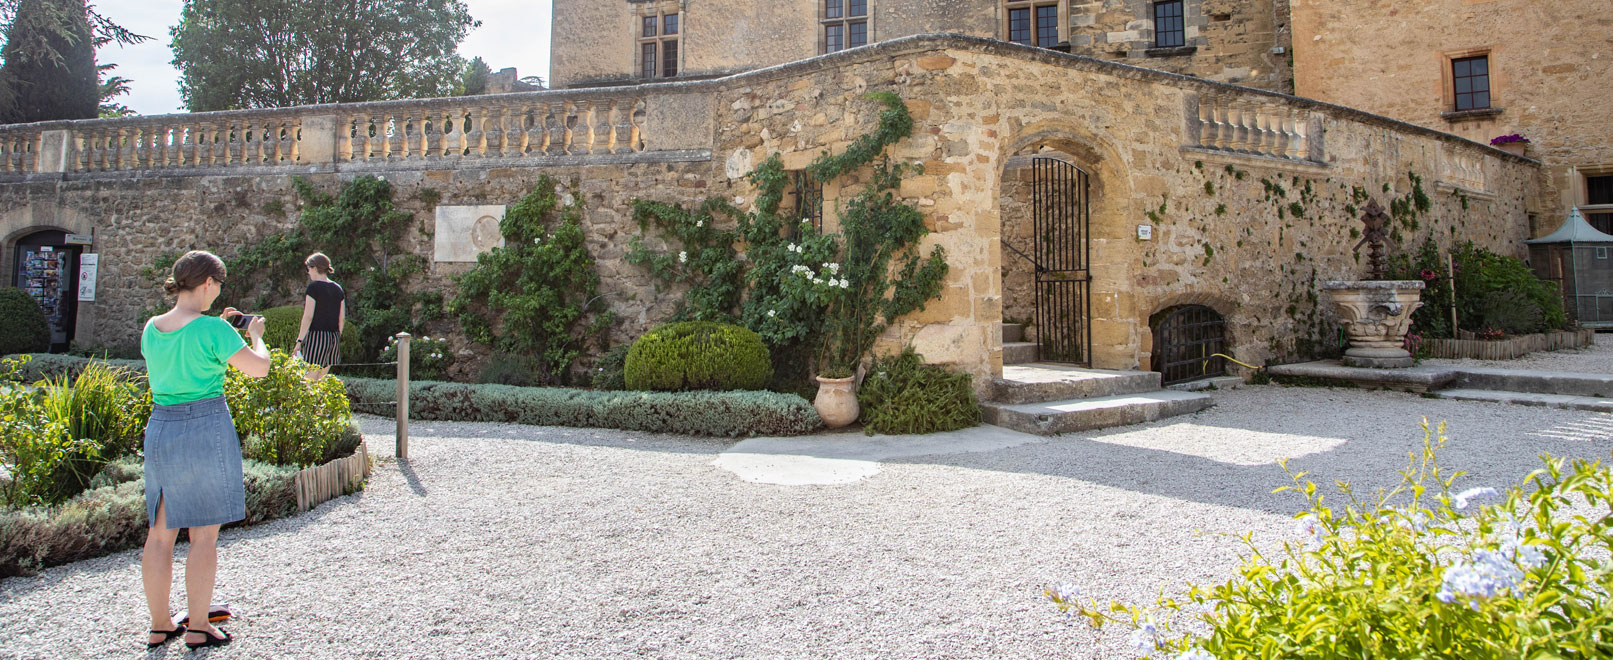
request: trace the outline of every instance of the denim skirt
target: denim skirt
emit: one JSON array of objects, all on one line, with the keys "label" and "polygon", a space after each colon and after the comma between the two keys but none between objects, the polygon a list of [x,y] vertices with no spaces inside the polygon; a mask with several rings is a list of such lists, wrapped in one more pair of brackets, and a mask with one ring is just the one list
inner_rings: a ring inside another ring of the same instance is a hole
[{"label": "denim skirt", "polygon": [[219,525],[244,519],[246,513],[241,449],[229,409],[223,396],[180,404],[155,406],[145,431],[144,446],[145,494],[149,526],[154,526],[159,501],[165,506],[166,528],[173,529]]}]

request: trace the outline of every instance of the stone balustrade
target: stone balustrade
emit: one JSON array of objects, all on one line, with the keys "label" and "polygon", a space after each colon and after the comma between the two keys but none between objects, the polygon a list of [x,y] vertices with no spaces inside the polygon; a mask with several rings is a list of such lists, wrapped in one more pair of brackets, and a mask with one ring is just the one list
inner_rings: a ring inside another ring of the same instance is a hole
[{"label": "stone balustrade", "polygon": [[1440,181],[1447,184],[1476,192],[1487,192],[1485,169],[1485,156],[1471,149],[1460,149],[1453,145],[1447,145],[1442,153],[1440,171]]},{"label": "stone balustrade", "polygon": [[1290,106],[1274,100],[1267,102],[1248,97],[1205,96],[1194,99],[1195,108],[1190,108],[1189,117],[1191,143],[1200,148],[1237,153],[1318,162],[1322,160],[1320,145],[1320,119],[1307,110]]},{"label": "stone balustrade", "polygon": [[[413,100],[53,122],[0,126],[0,174],[210,170],[250,167],[342,165],[486,158],[509,159],[637,154],[657,150],[648,126],[658,120],[667,138],[661,148],[673,150],[710,149],[709,116],[685,111],[702,105],[675,91],[658,97],[637,87],[620,90],[552,91],[455,98]],[[650,115],[658,99],[668,107],[655,118]]]}]

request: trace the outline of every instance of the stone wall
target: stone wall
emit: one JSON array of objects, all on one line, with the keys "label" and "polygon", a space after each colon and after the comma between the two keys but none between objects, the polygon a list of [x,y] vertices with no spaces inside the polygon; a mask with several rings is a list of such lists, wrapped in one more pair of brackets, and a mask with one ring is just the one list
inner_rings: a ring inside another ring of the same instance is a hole
[{"label": "stone wall", "polygon": [[[1586,203],[1582,175],[1613,175],[1613,107],[1606,102],[1608,80],[1613,80],[1613,50],[1609,44],[1608,2],[1600,0],[1562,0],[1546,3],[1517,0],[1436,0],[1380,6],[1368,12],[1350,4],[1320,0],[1293,0],[1295,75],[1299,95],[1351,106],[1484,142],[1501,135],[1520,133],[1532,141],[1527,154],[1546,164],[1545,196],[1552,201],[1532,230],[1537,237],[1559,227],[1570,206]],[[1450,58],[1488,54],[1493,93],[1492,112],[1454,113]]]},{"label": "stone wall", "polygon": [[[1396,225],[1397,241],[1408,249],[1423,238],[1467,239],[1519,257],[1528,212],[1539,204],[1535,163],[1466,140],[1342,107],[986,39],[927,35],[712,81],[622,88],[611,99],[564,91],[487,97],[467,111],[497,136],[450,138],[398,105],[384,124],[425,127],[379,146],[340,134],[327,151],[291,145],[292,164],[185,167],[172,164],[199,156],[170,145],[129,154],[130,169],[38,171],[53,162],[86,162],[91,142],[71,136],[100,134],[124,124],[100,120],[61,123],[70,153],[63,159],[35,158],[30,172],[0,173],[0,234],[14,235],[42,219],[94,232],[105,302],[81,312],[82,344],[133,338],[139,307],[155,301],[155,290],[138,273],[160,253],[201,245],[227,252],[292,222],[291,176],[304,175],[325,188],[361,172],[385,175],[398,186],[400,202],[429,230],[428,187],[448,205],[511,205],[543,174],[556,177],[583,208],[591,248],[621,320],[612,337],[626,340],[669,315],[678,296],[658,293],[645,274],[621,262],[624,244],[638,229],[626,214],[633,197],[688,203],[715,194],[748,208],[756,193],[742,177],[773,153],[790,169],[800,169],[825,150],[838,152],[875,126],[880,106],[864,96],[879,89],[899,92],[915,120],[914,136],[890,148],[890,157],[922,164],[925,171],[904,181],[899,196],[920,208],[933,231],[922,244],[944,246],[951,268],[942,297],[889,329],[883,349],[911,341],[930,359],[984,377],[1001,373],[1000,321],[1024,302],[1001,238],[1023,236],[1026,219],[1013,155],[1051,152],[1090,173],[1094,367],[1123,369],[1149,365],[1149,315],[1177,303],[1204,302],[1228,317],[1234,355],[1249,362],[1306,358],[1331,334],[1332,320],[1315,296],[1317,281],[1357,277],[1362,271],[1352,254],[1354,216],[1364,193],[1386,206],[1421,191],[1431,210]],[[839,226],[833,209],[861,185],[861,171],[825,186],[826,228]],[[303,116],[303,142],[332,107],[283,110],[274,121]],[[18,141],[42,144],[38,126],[0,129],[0,147]],[[427,286],[443,288],[462,264],[434,264]],[[420,233],[409,249],[430,258],[431,237]],[[209,114],[144,122],[214,122]],[[382,116],[338,107],[334,117]],[[1152,228],[1152,240],[1138,240],[1138,225]]]},{"label": "stone wall", "polygon": [[[580,87],[631,82],[637,76],[635,16],[653,7],[683,11],[682,76],[696,78],[756,69],[812,57],[825,52],[822,32],[823,0],[778,0],[762,3],[739,0],[558,0],[554,1],[552,87]],[[1292,91],[1292,78],[1288,59],[1287,0],[1184,0],[1186,48],[1154,49],[1153,0],[1066,0],[1059,4],[1059,40],[1069,42],[1075,54],[1278,91]],[[1007,40],[1004,0],[869,0],[869,43],[921,34],[950,33]]]}]

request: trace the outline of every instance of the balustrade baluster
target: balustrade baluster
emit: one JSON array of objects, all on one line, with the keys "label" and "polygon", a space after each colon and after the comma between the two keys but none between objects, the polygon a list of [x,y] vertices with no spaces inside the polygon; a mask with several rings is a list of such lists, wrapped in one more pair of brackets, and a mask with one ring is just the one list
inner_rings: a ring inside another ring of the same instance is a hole
[{"label": "balustrade baluster", "polygon": [[644,132],[645,118],[647,114],[647,102],[642,98],[633,103],[632,116],[632,136],[630,143],[632,150],[636,152],[643,152],[646,148]]},{"label": "balustrade baluster", "polygon": [[544,121],[546,134],[545,145],[545,152],[549,155],[563,155],[566,150],[566,136],[565,119],[567,102],[562,102],[548,104]]},{"label": "balustrade baluster", "polygon": [[543,155],[546,151],[548,133],[545,125],[549,104],[545,103],[533,104],[527,119],[528,123],[524,154],[529,155]]},{"label": "balustrade baluster", "polygon": [[611,99],[593,101],[591,110],[592,140],[590,154],[611,154],[610,138],[613,127],[610,114],[612,103]]},{"label": "balustrade baluster", "polygon": [[633,133],[632,115],[634,107],[634,101],[629,99],[613,103],[613,112],[615,119],[612,144],[613,152],[619,154],[625,154],[634,152],[632,143]]},{"label": "balustrade baluster", "polygon": [[1311,160],[1312,156],[1308,136],[1309,122],[1302,117],[1295,118],[1294,131],[1295,135],[1293,142],[1292,152],[1294,153],[1294,157],[1306,160]]}]

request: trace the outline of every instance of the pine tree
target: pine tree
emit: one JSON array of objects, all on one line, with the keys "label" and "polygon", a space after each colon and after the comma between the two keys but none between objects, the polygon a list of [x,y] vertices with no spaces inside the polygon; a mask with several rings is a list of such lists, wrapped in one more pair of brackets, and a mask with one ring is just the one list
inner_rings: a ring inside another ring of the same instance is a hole
[{"label": "pine tree", "polygon": [[0,123],[16,123],[97,117],[100,97],[89,12],[84,0],[21,0],[6,35],[6,42],[0,54],[5,64],[0,69],[0,99],[10,100],[0,111]]}]

